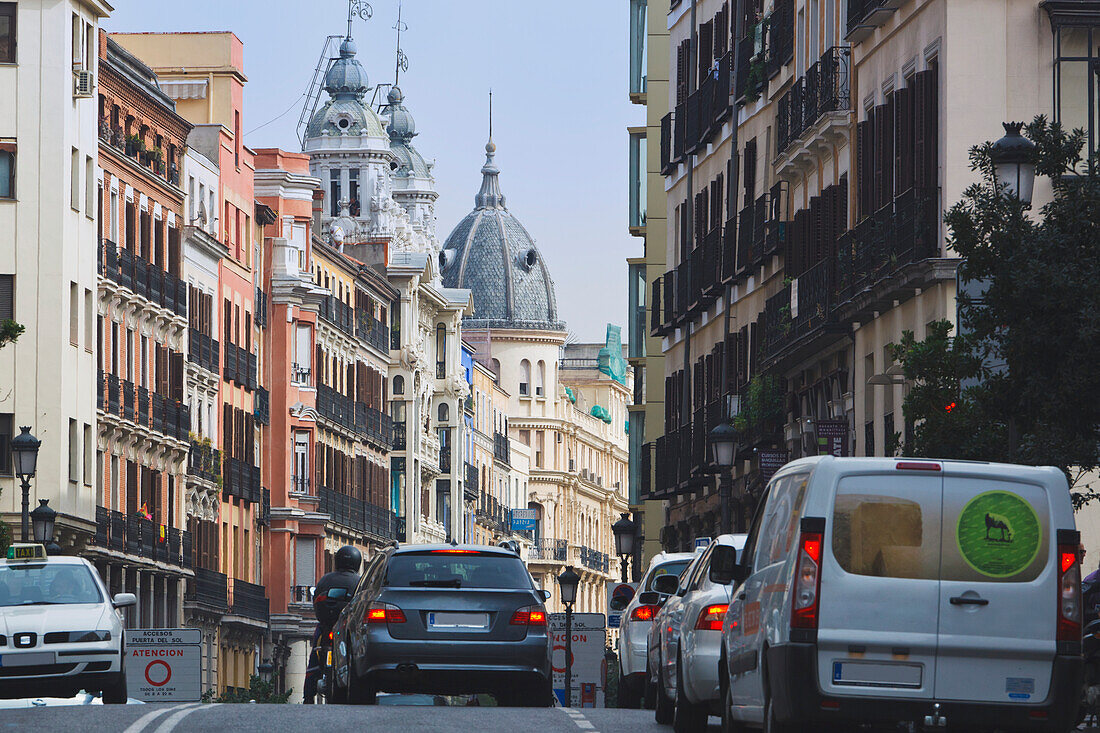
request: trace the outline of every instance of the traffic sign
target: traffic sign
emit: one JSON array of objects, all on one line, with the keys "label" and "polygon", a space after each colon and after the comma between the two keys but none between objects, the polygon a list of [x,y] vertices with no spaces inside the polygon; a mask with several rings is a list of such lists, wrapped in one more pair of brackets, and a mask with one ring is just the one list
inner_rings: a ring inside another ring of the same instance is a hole
[{"label": "traffic sign", "polygon": [[[606,665],[604,658],[606,643],[606,622],[603,614],[593,613],[574,613],[572,619],[572,639],[571,643],[572,661],[572,707],[603,707],[606,682]],[[549,629],[553,639],[552,668],[554,692],[560,703],[565,704],[565,677],[566,665],[565,642],[565,613],[560,613],[548,613]]]},{"label": "traffic sign", "polygon": [[536,509],[530,508],[525,509],[515,509],[511,510],[511,531],[532,531],[536,529]]},{"label": "traffic sign", "polygon": [[637,585],[636,583],[623,583],[616,581],[607,581],[606,588],[607,610],[608,628],[615,629],[621,626],[622,615],[626,607],[634,597]]},{"label": "traffic sign", "polygon": [[201,697],[200,662],[201,656],[201,631],[197,629],[141,629],[126,631],[125,664],[129,697],[149,702],[176,701],[199,701]]},{"label": "traffic sign", "polygon": [[707,537],[697,537],[694,541],[694,548],[698,549],[701,548],[705,548],[709,546],[712,540],[711,538]]}]

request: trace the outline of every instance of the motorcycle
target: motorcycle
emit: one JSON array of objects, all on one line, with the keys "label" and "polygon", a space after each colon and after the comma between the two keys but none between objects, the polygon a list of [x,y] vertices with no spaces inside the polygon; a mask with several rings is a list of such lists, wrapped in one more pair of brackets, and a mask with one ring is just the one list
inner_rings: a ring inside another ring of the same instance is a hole
[{"label": "motorcycle", "polygon": [[[334,698],[335,687],[333,669],[333,657],[334,631],[331,629],[319,636],[316,646],[310,651],[310,669],[318,678],[314,702],[320,704],[337,702]],[[324,604],[335,612],[337,619],[351,599],[351,592],[343,588],[332,588],[323,596],[315,597],[315,605]]]}]

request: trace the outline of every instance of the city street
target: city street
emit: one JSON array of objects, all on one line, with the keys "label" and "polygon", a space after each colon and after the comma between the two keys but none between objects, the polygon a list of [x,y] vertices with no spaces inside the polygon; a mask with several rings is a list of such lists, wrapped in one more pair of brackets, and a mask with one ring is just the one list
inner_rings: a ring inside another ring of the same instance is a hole
[{"label": "city street", "polygon": [[[397,730],[452,733],[463,731],[509,731],[631,733],[672,730],[654,723],[653,712],[646,710],[591,709],[582,710],[511,708],[455,708],[400,706],[334,706],[182,705],[153,704],[142,706],[83,706],[38,708],[5,711],[0,718],[0,730],[95,730],[131,733],[168,733],[173,730],[220,732],[239,729],[292,731],[371,730]],[[710,731],[719,730],[718,718],[711,718]]]}]

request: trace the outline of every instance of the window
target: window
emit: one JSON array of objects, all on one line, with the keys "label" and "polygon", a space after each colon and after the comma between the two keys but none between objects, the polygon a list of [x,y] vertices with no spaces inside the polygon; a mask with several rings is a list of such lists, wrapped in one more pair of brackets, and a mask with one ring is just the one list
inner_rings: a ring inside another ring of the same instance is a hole
[{"label": "window", "polygon": [[81,163],[79,150],[76,148],[72,148],[71,153],[71,158],[70,175],[71,181],[70,204],[72,209],[76,211],[80,211],[80,167]]},{"label": "window", "polygon": [[395,375],[393,382],[393,395],[404,395],[404,378],[400,375]]},{"label": "window", "polygon": [[0,476],[11,476],[13,468],[11,461],[11,440],[13,436],[13,425],[14,423],[13,414],[7,413],[0,413]]},{"label": "window", "polygon": [[520,362],[519,394],[522,396],[530,396],[531,367],[530,362],[525,359]]},{"label": "window", "polygon": [[916,578],[939,578],[941,565],[940,530],[942,491],[914,491],[911,483],[892,485],[875,476],[855,476],[842,479],[838,487],[833,512],[832,552],[839,565],[848,573],[881,577]]},{"label": "window", "polygon": [[85,350],[91,352],[94,343],[96,342],[94,330],[96,326],[96,320],[92,292],[88,289],[84,289],[84,296],[85,341]]},{"label": "window", "polygon": [[15,199],[16,144],[12,141],[0,140],[0,198]]},{"label": "window", "polygon": [[236,109],[234,112],[234,157],[235,167],[240,168],[241,133],[240,112]]},{"label": "window", "polygon": [[535,395],[539,397],[544,396],[544,390],[546,366],[544,361],[540,360],[537,365],[537,369],[535,375]]},{"label": "window", "polygon": [[0,275],[0,321],[10,319],[14,319],[14,275],[6,274],[8,275]]},{"label": "window", "polygon": [[92,426],[86,423],[83,426],[84,452],[83,475],[83,481],[85,486],[92,486],[95,459],[95,443],[92,438]]},{"label": "window", "polygon": [[82,454],[80,442],[81,437],[77,421],[73,419],[69,419],[69,464],[68,477],[71,482],[78,482],[81,477],[81,472]]},{"label": "window", "polygon": [[629,93],[634,94],[646,92],[646,85],[647,19],[647,0],[630,0],[630,26],[629,62],[630,80]]},{"label": "window", "polygon": [[16,63],[16,10],[17,4],[13,2],[0,2],[0,63]]},{"label": "window", "polygon": [[80,17],[77,13],[72,13],[72,65],[75,70],[80,67],[83,59],[82,46],[82,25]]},{"label": "window", "polygon": [[110,233],[111,241],[117,244],[119,240],[119,194],[118,190],[112,189],[110,193]]},{"label": "window", "polygon": [[440,402],[438,406],[438,422],[445,423],[449,421],[449,405],[445,402]]},{"label": "window", "polygon": [[89,156],[85,156],[85,205],[84,212],[87,217],[91,218],[95,218],[96,200],[96,187],[93,182],[96,180],[95,170],[95,166],[93,158]]},{"label": "window", "polygon": [[336,217],[339,216],[339,204],[341,187],[340,185],[341,171],[338,169],[332,169],[330,172],[330,216]]},{"label": "window", "polygon": [[71,282],[70,287],[69,306],[70,332],[69,336],[71,345],[75,346],[79,346],[79,322],[80,300],[80,291],[79,286],[75,283]]}]

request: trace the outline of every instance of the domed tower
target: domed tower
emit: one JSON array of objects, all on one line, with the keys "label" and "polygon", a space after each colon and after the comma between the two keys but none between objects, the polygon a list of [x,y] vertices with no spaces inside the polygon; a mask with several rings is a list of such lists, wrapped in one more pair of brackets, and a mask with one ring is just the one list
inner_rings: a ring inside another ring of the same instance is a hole
[{"label": "domed tower", "polygon": [[434,187],[434,178],[432,174],[433,163],[426,162],[411,140],[418,134],[413,117],[404,104],[405,97],[399,86],[393,86],[388,93],[388,119],[386,127],[391,150],[397,159],[398,166],[392,175],[392,198],[408,212],[411,225],[434,240],[435,234],[435,203],[439,195]]},{"label": "domed tower", "polygon": [[496,147],[490,138],[486,146],[486,161],[481,171],[483,178],[481,188],[475,198],[475,208],[454,229],[447,238],[440,256],[444,286],[469,289],[472,293],[473,313],[462,320],[464,329],[503,329],[564,332],[566,324],[559,319],[553,282],[548,269],[532,237],[507,208],[499,183],[499,169],[494,162]]},{"label": "domed tower", "polygon": [[384,204],[390,193],[390,173],[398,164],[382,121],[364,98],[370,88],[367,73],[356,57],[357,48],[349,33],[340,45],[338,58],[334,60],[324,77],[324,90],[330,97],[311,117],[305,132],[303,151],[310,154],[310,173],[320,179],[325,195],[321,233],[327,233],[333,220],[338,217],[346,241],[360,241],[370,236],[387,234],[393,227],[387,210],[393,207]]}]

